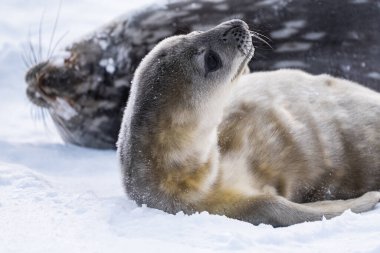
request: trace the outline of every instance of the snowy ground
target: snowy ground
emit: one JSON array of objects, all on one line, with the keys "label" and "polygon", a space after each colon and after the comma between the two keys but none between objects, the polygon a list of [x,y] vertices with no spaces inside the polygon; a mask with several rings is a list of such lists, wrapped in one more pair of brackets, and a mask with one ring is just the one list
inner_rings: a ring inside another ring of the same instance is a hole
[{"label": "snowy ground", "polygon": [[[29,29],[33,40],[37,43],[40,18],[44,16],[42,39],[43,48],[46,52],[59,2],[43,0],[1,0],[0,7],[0,189],[0,252],[137,252],[342,252],[380,252],[380,204],[374,211],[363,214],[354,214],[348,211],[343,215],[332,220],[301,224],[285,228],[275,229],[267,225],[256,226],[223,217],[211,215],[204,213],[188,216],[182,214],[170,215],[157,210],[137,207],[134,203],[126,198],[121,187],[120,176],[114,151],[100,151],[80,148],[62,143],[51,122],[47,120],[46,126],[37,119],[33,119],[31,111],[32,107],[25,97],[25,85],[23,81],[25,70],[21,60],[22,43],[26,41]],[[56,38],[69,30],[63,44],[88,32],[125,11],[150,1],[99,0],[64,0],[62,6]]]}]

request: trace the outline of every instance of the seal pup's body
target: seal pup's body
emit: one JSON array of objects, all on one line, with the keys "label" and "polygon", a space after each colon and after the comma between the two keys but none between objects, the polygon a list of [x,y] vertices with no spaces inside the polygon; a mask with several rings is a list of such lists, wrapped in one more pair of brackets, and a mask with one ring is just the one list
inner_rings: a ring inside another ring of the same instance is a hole
[{"label": "seal pup's body", "polygon": [[355,212],[369,211],[380,199],[380,192],[368,192],[380,189],[380,95],[356,84],[326,75],[313,76],[300,71],[289,70],[245,75],[240,77],[254,52],[247,25],[238,19],[222,24],[206,32],[173,37],[163,41],[146,56],[135,73],[131,94],[125,111],[118,142],[118,151],[127,194],[137,202],[172,213],[183,211],[188,214],[201,211],[224,215],[257,224],[264,223],[281,226],[333,217],[350,208]]}]

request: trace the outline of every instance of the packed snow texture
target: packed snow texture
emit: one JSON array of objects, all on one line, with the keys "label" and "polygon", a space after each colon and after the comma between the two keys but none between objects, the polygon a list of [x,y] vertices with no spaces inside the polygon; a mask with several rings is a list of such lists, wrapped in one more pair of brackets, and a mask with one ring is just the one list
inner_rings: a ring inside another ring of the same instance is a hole
[{"label": "packed snow texture", "polygon": [[[30,39],[38,45],[40,20],[42,20],[41,44],[43,53],[47,52],[59,2],[43,0],[2,0],[0,11],[0,193],[0,253],[15,252],[72,252],[212,252],[380,252],[380,205],[373,211],[362,214],[354,214],[349,211],[334,219],[300,224],[285,228],[275,229],[268,225],[257,226],[224,217],[202,213],[189,216],[183,214],[171,215],[158,210],[138,206],[124,195],[115,152],[86,149],[64,144],[57,133],[51,120],[47,117],[44,124],[37,109],[30,104],[25,95],[25,84],[23,79],[26,69],[21,60],[22,49],[30,30]],[[63,0],[54,42],[66,31],[70,31],[60,46],[88,33],[92,30],[126,11],[151,1],[97,0]]]}]

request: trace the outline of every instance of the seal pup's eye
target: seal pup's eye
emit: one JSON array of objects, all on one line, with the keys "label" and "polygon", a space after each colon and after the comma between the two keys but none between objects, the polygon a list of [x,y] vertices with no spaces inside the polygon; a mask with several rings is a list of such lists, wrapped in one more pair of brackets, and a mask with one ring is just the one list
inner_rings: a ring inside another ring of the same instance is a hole
[{"label": "seal pup's eye", "polygon": [[205,64],[206,72],[213,72],[217,70],[222,67],[222,62],[218,54],[215,52],[211,50],[209,50],[205,55]]}]

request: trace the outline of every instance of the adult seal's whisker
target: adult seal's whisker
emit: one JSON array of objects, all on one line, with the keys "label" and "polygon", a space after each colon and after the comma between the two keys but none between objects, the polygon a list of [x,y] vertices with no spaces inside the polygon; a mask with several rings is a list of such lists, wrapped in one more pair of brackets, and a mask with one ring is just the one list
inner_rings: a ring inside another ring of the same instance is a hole
[{"label": "adult seal's whisker", "polygon": [[48,129],[48,125],[46,119],[45,109],[41,107],[40,108],[39,112],[40,111],[41,118],[45,129]]},{"label": "adult seal's whisker", "polygon": [[28,38],[28,43],[29,49],[31,53],[33,61],[33,65],[37,64],[38,62],[38,58],[34,47],[32,41],[31,36],[31,32],[29,29]]},{"label": "adult seal's whisker", "polygon": [[63,40],[67,35],[70,32],[68,31],[65,32],[58,38],[53,47],[51,51],[51,53],[48,58],[48,60],[50,60],[58,46]]},{"label": "adult seal's whisker", "polygon": [[53,27],[52,33],[50,38],[49,45],[47,53],[47,58],[49,59],[53,53],[54,51],[54,47],[52,51],[51,52],[52,45],[56,31],[57,28],[60,15],[62,6],[62,0],[60,0],[56,16]]},{"label": "adult seal's whisker", "polygon": [[32,67],[34,65],[33,60],[32,51],[29,49],[28,42],[24,43],[22,45],[23,50],[23,54],[27,63],[29,67]]},{"label": "adult seal's whisker", "polygon": [[39,22],[38,39],[38,62],[42,61],[43,59],[42,41],[43,26],[44,18],[44,17],[46,10],[44,9],[41,15],[40,24]]}]

